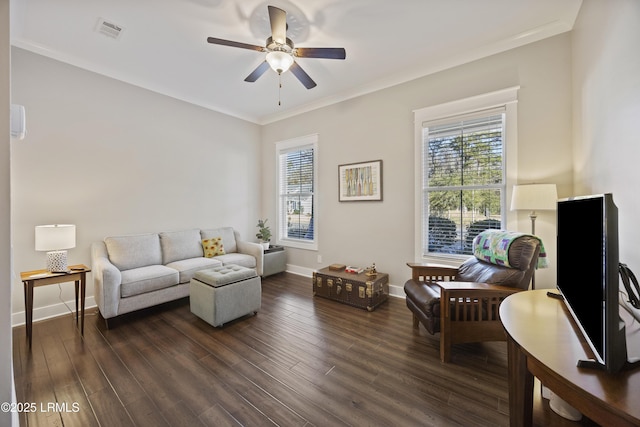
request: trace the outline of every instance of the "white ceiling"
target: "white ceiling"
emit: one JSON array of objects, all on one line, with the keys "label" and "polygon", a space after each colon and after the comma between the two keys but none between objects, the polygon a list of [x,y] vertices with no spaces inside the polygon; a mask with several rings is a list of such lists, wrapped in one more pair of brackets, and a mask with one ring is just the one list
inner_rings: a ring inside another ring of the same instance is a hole
[{"label": "white ceiling", "polygon": [[[409,80],[453,66],[571,30],[583,0],[273,0],[266,2],[257,0],[11,0],[11,35],[12,45],[191,103],[257,123],[263,124]],[[208,36],[263,46],[269,34],[267,4],[279,7],[288,12],[289,36],[298,47],[345,47],[346,60],[300,58],[296,61],[318,84],[309,91],[290,73],[282,74],[282,88],[279,95],[277,74],[270,70],[254,83],[244,82],[244,78],[264,60],[264,53],[206,43]],[[120,38],[116,40],[94,31],[100,17],[124,28]]]}]

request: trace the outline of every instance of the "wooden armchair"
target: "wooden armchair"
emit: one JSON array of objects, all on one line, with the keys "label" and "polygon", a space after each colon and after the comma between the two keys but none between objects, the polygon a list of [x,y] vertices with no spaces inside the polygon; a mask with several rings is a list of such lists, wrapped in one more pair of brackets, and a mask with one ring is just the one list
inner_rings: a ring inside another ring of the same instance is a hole
[{"label": "wooden armchair", "polygon": [[541,245],[537,237],[522,235],[511,243],[508,250],[509,267],[498,265],[473,257],[468,259],[458,268],[432,264],[407,263],[412,270],[412,278],[405,283],[404,287],[407,307],[412,311],[414,327],[418,327],[421,322],[432,335],[440,331],[440,356],[442,362],[449,362],[451,357],[451,346],[458,343],[506,340],[506,336],[499,318],[499,305],[504,298],[511,294],[528,288],[536,266]]}]

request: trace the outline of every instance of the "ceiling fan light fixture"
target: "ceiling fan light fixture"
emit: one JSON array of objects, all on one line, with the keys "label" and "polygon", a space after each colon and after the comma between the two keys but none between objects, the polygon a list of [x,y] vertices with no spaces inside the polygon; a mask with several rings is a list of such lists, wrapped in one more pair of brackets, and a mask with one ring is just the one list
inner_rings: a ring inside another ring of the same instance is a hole
[{"label": "ceiling fan light fixture", "polygon": [[294,61],[294,59],[289,53],[282,51],[271,51],[266,56],[266,60],[272,69],[279,74],[286,72],[290,68]]},{"label": "ceiling fan light fixture", "polygon": [[317,85],[313,80],[300,66],[294,58],[320,58],[344,60],[346,56],[345,48],[294,48],[294,43],[287,35],[287,12],[277,7],[269,5],[268,7],[271,35],[267,38],[264,46],[239,42],[211,37],[206,38],[208,43],[251,50],[266,53],[266,58],[245,78],[245,82],[254,82],[270,68],[280,75],[290,69],[292,73],[308,90],[313,88]]}]

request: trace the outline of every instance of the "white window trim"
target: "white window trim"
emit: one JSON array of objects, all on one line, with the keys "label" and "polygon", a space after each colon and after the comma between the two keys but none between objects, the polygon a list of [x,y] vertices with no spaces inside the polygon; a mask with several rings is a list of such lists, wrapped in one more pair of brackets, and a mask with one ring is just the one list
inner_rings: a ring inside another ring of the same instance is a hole
[{"label": "white window trim", "polygon": [[423,219],[422,186],[422,153],[423,123],[476,112],[482,110],[499,107],[505,107],[506,122],[503,148],[505,165],[505,199],[503,207],[503,213],[506,229],[515,229],[517,217],[508,211],[511,201],[511,191],[509,191],[517,181],[517,98],[519,86],[505,89],[455,101],[414,110],[414,156],[415,186],[414,199],[415,203],[414,220],[415,227],[414,240],[414,258],[416,262],[439,262],[452,265],[458,265],[462,259],[467,259],[468,255],[434,254],[424,257],[422,253]]},{"label": "white window trim", "polygon": [[[298,137],[287,140],[276,142],[276,153],[275,157],[276,171],[276,231],[275,235],[277,244],[283,246],[301,249],[312,250],[318,251],[319,222],[317,217],[318,209],[318,182],[317,178],[318,164],[318,134],[312,134],[306,136]],[[314,233],[314,238],[310,243],[295,239],[282,238],[280,234],[281,226],[281,214],[280,191],[279,187],[280,183],[280,170],[279,157],[282,151],[291,149],[307,147],[312,145],[314,152],[314,187],[313,191],[314,199],[314,215],[313,219]]]}]

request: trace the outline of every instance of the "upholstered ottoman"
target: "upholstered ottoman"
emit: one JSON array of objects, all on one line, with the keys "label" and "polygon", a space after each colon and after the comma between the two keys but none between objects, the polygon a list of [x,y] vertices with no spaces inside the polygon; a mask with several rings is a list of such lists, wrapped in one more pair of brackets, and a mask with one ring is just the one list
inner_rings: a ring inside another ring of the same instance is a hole
[{"label": "upholstered ottoman", "polygon": [[215,327],[248,314],[255,313],[261,308],[261,280],[254,269],[231,264],[223,266],[213,267],[196,272],[190,282],[190,306],[191,312]]}]

